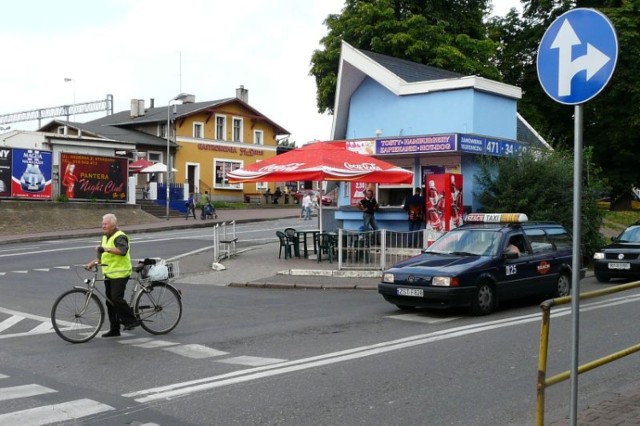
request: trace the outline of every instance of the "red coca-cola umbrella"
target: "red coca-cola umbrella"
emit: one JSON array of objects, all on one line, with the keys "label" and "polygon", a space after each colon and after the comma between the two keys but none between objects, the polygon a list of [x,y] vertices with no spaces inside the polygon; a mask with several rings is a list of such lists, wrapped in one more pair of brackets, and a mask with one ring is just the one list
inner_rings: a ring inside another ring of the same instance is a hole
[{"label": "red coca-cola umbrella", "polygon": [[[397,166],[372,157],[347,150],[345,141],[339,142],[316,142],[257,163],[227,173],[226,176],[230,183],[305,181],[364,181],[374,183],[402,183],[411,184],[413,180],[413,173]],[[319,212],[319,227],[322,231],[322,204],[320,201]]]},{"label": "red coca-cola umbrella", "polygon": [[143,158],[130,162],[129,167],[129,172],[135,173],[139,173],[144,168],[152,166],[154,164],[153,162]]},{"label": "red coca-cola umbrella", "polygon": [[378,159],[347,150],[344,142],[316,142],[254,164],[227,173],[227,178],[230,183],[242,183],[272,181],[364,181],[382,183],[406,183],[411,184],[413,180],[413,173],[402,168]]}]

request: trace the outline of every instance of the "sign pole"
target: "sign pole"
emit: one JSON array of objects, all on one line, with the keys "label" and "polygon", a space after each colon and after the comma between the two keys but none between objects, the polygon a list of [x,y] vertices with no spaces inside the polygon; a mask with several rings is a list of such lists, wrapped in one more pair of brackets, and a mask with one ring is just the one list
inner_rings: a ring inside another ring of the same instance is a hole
[{"label": "sign pole", "polygon": [[579,308],[581,259],[581,208],[583,152],[582,148],[583,144],[583,104],[579,104],[574,106],[574,156],[573,197],[573,227],[572,290],[572,349],[570,381],[571,385],[570,424],[573,426],[577,425],[577,411],[579,348]]}]

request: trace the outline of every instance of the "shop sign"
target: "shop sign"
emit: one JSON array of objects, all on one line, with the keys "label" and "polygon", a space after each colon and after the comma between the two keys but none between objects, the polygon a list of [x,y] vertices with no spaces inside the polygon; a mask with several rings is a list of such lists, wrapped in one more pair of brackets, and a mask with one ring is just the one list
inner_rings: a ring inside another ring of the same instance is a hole
[{"label": "shop sign", "polygon": [[380,155],[391,154],[411,154],[422,153],[445,152],[451,152],[456,150],[455,139],[455,134],[446,134],[442,135],[424,136],[398,138],[392,139],[382,139],[376,140],[376,154]]}]

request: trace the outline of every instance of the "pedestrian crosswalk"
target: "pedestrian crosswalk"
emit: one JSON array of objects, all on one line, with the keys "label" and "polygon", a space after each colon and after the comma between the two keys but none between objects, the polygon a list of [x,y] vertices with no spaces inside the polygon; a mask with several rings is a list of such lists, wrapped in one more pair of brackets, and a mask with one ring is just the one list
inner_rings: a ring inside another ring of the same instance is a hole
[{"label": "pedestrian crosswalk", "polygon": [[[7,426],[34,426],[73,421],[97,414],[115,409],[114,407],[86,398],[68,401],[57,402],[53,404],[41,405],[38,397],[48,394],[56,394],[57,390],[37,384],[26,384],[11,386],[4,386],[2,382],[11,377],[0,373],[0,425]],[[5,412],[15,400],[27,400],[29,408],[25,408],[14,411]]]}]

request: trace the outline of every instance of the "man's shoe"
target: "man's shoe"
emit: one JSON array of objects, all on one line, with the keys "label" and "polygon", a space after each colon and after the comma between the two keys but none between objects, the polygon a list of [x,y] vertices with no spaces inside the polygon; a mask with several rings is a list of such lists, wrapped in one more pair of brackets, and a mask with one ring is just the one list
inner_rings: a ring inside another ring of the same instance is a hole
[{"label": "man's shoe", "polygon": [[103,334],[102,335],[101,337],[105,338],[112,337],[117,337],[121,336],[120,332],[116,330],[110,330],[110,331]]},{"label": "man's shoe", "polygon": [[125,325],[123,326],[124,330],[131,330],[141,325],[141,321],[137,320],[133,322]]}]

